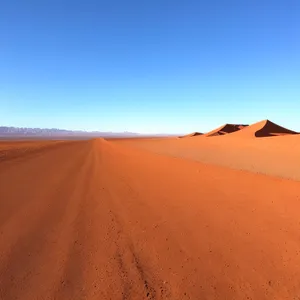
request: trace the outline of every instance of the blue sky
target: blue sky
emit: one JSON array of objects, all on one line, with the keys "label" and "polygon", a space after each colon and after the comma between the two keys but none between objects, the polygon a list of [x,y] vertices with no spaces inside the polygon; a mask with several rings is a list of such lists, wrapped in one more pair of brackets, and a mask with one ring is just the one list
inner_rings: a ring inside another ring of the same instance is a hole
[{"label": "blue sky", "polygon": [[185,133],[193,131],[207,131],[224,123],[252,123],[266,118],[296,130],[300,130],[300,1],[255,1],[231,0],[200,1],[154,0],[150,1],[136,0],[112,0],[108,1],[92,0],[3,0],[0,4],[0,125],[112,131],[129,131],[145,133]]}]

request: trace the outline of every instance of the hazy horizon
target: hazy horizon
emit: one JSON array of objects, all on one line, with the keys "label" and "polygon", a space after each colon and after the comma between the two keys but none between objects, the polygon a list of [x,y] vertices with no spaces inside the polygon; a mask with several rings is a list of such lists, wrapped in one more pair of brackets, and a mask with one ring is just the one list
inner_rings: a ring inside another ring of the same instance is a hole
[{"label": "hazy horizon", "polygon": [[[138,132],[120,131],[119,132],[115,131],[108,131],[94,130],[96,131],[81,130],[61,128],[51,128],[29,127],[24,127],[8,126],[4,126],[0,124],[0,136],[2,136],[3,131],[2,133],[1,129],[5,128],[20,129],[38,130],[45,131],[49,131],[53,130],[54,131],[78,133],[78,137],[81,134],[103,134],[107,135],[112,134],[110,135],[129,136],[180,136],[185,135],[197,132],[202,134],[211,132],[211,131],[215,130],[224,125],[226,125],[226,123],[223,124],[220,124],[214,127],[215,128],[210,128],[208,131],[196,130],[188,132],[184,132],[170,133],[166,132],[154,133],[142,133]],[[260,121],[250,124],[241,124],[247,126],[254,125],[261,122],[266,120],[260,120]],[[300,131],[295,128],[286,128],[296,132],[300,132]],[[280,124],[275,123],[275,124],[280,126],[284,124]],[[272,123],[272,120],[268,120],[271,121]],[[238,126],[238,123],[234,123],[237,124]]]},{"label": "hazy horizon", "polygon": [[60,0],[32,1],[10,0],[1,4],[0,19],[1,48],[0,73],[0,125],[6,126],[111,132],[131,132],[145,134],[182,134],[197,131],[206,132],[225,123],[242,123],[251,124],[264,119],[268,119],[285,127],[300,131],[299,113],[300,109],[300,1],[252,1],[248,3],[240,1],[159,1],[143,2],[134,0],[105,2],[93,0],[81,1]]}]

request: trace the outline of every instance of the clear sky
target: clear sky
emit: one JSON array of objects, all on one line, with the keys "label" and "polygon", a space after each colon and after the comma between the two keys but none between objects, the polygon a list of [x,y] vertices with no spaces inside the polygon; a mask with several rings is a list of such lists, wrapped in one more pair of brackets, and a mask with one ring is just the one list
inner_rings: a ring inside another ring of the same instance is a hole
[{"label": "clear sky", "polygon": [[186,133],[194,131],[207,131],[225,123],[252,123],[266,118],[292,129],[300,130],[300,1],[254,0],[180,0],[106,0],[1,0],[0,5],[0,125],[111,131],[128,131],[144,133]]}]

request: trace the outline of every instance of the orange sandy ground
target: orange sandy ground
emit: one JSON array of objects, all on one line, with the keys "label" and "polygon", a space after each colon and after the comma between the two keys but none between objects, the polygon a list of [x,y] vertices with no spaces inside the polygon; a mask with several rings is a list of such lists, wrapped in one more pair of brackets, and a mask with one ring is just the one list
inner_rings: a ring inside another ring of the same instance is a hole
[{"label": "orange sandy ground", "polygon": [[[206,138],[206,142],[197,137],[190,139],[156,139],[107,141],[103,140],[64,142],[0,143],[0,300],[85,299],[196,299],[282,299],[297,300],[300,296],[300,182],[281,177],[299,178],[299,160],[291,160],[299,154],[299,140],[286,137],[240,141],[223,137]],[[270,175],[256,174],[256,170]],[[237,168],[255,171],[249,172]]]}]

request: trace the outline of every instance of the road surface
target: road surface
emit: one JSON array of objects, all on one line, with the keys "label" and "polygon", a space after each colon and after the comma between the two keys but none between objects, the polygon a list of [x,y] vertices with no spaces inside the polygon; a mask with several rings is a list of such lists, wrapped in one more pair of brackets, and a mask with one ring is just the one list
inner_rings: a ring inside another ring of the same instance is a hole
[{"label": "road surface", "polygon": [[0,161],[0,300],[85,299],[198,299],[300,299],[300,187],[298,182],[249,173],[156,154],[100,140],[63,142],[54,145],[38,142],[24,146],[27,150],[20,150],[17,155],[10,155],[10,151],[17,151],[7,145],[5,154]]}]

